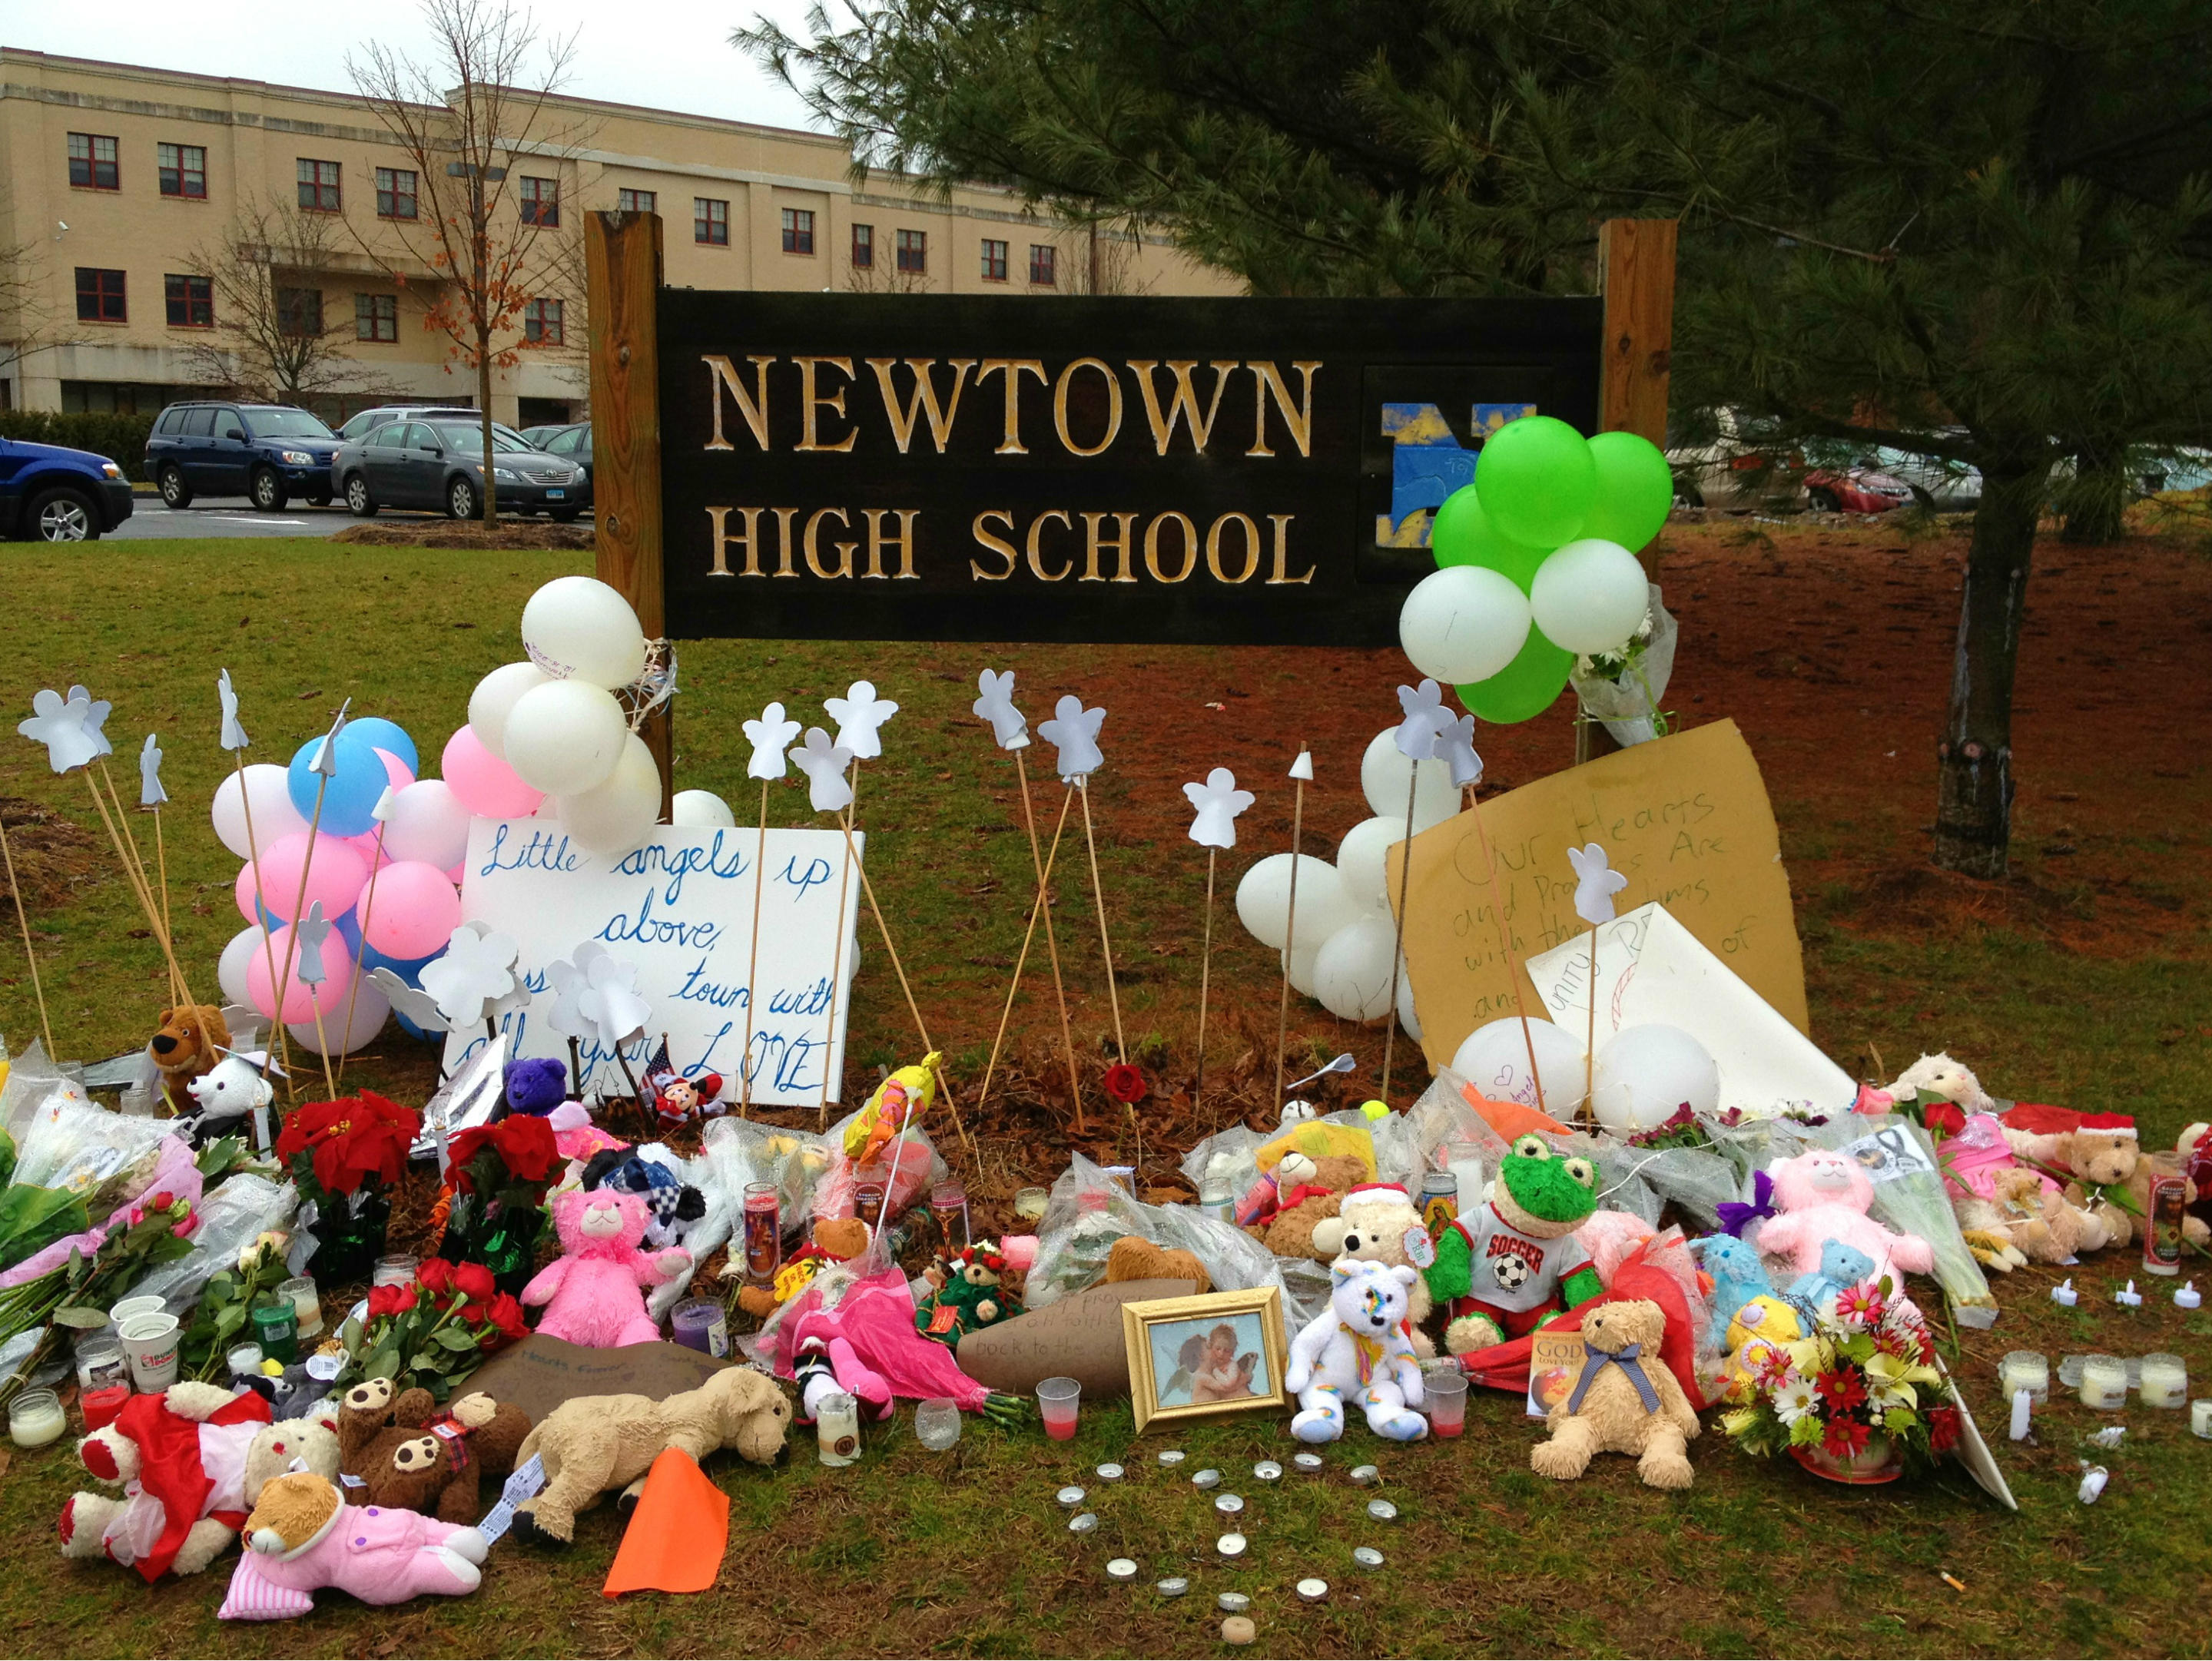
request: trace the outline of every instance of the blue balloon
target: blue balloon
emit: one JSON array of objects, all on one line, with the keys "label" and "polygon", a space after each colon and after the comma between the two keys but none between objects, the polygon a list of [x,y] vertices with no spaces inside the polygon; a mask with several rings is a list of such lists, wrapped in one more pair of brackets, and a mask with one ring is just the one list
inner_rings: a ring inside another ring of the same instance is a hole
[{"label": "blue balloon", "polygon": [[374,947],[363,946],[361,951],[359,960],[364,973],[380,968],[388,969],[410,986],[419,986],[421,970],[441,954],[444,949],[416,959],[404,960],[389,957]]},{"label": "blue balloon", "polygon": [[410,774],[419,773],[419,757],[416,746],[408,733],[395,722],[382,717],[365,716],[349,721],[345,733],[362,739],[373,747],[390,752],[404,763]]},{"label": "blue balloon", "polygon": [[[374,828],[374,809],[392,781],[382,760],[370,743],[356,739],[350,723],[334,742],[337,773],[325,784],[311,766],[322,739],[311,739],[296,751],[289,767],[288,787],[291,801],[302,818],[316,824],[321,834],[343,837],[361,835]],[[321,796],[319,820],[316,818],[319,786]]]}]

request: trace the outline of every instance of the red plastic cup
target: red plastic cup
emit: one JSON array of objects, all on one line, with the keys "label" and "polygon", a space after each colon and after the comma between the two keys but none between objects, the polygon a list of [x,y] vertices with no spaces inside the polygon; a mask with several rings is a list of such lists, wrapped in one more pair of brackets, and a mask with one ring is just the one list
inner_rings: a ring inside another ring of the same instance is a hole
[{"label": "red plastic cup", "polygon": [[1463,1373],[1438,1373],[1423,1378],[1425,1405],[1428,1412],[1431,1433],[1441,1438],[1457,1438],[1462,1434],[1468,1382]]}]

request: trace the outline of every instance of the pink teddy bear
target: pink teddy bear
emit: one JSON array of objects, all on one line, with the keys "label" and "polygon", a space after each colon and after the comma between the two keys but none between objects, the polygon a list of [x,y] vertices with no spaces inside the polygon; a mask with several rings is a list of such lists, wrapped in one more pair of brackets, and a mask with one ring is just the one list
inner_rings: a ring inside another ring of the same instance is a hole
[{"label": "pink teddy bear", "polygon": [[1824,1245],[1837,1240],[1863,1252],[1875,1262],[1874,1280],[1886,1275],[1901,1284],[1899,1270],[1926,1275],[1933,1269],[1933,1248],[1920,1236],[1893,1232],[1868,1216],[1874,1197],[1873,1183],[1864,1167],[1844,1153],[1815,1148],[1770,1166],[1778,1214],[1763,1223],[1756,1244],[1762,1253],[1789,1257],[1794,1275],[1803,1275],[1819,1271]]},{"label": "pink teddy bear", "polygon": [[632,1193],[601,1190],[562,1192],[553,1199],[553,1215],[565,1254],[537,1275],[520,1295],[524,1304],[549,1305],[535,1330],[582,1346],[609,1348],[657,1341],[659,1329],[647,1312],[642,1288],[655,1287],[690,1270],[691,1254],[678,1247],[652,1254],[641,1249],[649,1214],[644,1201]]}]

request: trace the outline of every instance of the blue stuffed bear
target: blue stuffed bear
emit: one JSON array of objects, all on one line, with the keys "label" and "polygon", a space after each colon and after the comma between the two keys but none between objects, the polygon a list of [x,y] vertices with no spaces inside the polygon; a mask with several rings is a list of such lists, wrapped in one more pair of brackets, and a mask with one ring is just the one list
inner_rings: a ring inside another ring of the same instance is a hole
[{"label": "blue stuffed bear", "polygon": [[1875,1269],[1873,1259],[1864,1252],[1844,1241],[1831,1239],[1823,1244],[1819,1270],[1799,1276],[1781,1296],[1808,1316],[1832,1316],[1836,1300],[1844,1293],[1869,1280]]},{"label": "blue stuffed bear", "polygon": [[1759,1297],[1772,1295],[1774,1290],[1756,1249],[1739,1237],[1726,1233],[1716,1233],[1692,1241],[1692,1250],[1715,1283],[1709,1304],[1710,1317],[1705,1337],[1705,1348],[1711,1354],[1725,1349],[1724,1335],[1736,1312]]},{"label": "blue stuffed bear", "polygon": [[568,1077],[565,1065],[556,1058],[538,1057],[516,1060],[505,1065],[502,1076],[505,1097],[510,1111],[544,1116],[561,1105],[567,1098]]}]

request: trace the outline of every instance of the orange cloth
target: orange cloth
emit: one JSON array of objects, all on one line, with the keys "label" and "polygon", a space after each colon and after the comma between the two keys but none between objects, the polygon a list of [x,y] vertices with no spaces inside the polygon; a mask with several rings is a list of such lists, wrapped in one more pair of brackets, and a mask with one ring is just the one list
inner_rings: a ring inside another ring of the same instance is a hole
[{"label": "orange cloth", "polygon": [[1485,1098],[1472,1086],[1462,1086],[1463,1098],[1502,1139],[1510,1145],[1522,1135],[1532,1131],[1549,1135],[1568,1135],[1570,1129],[1545,1114],[1516,1102]]},{"label": "orange cloth", "polygon": [[611,1598],[630,1591],[653,1590],[678,1593],[704,1591],[714,1585],[726,1548],[730,1499],[708,1479],[689,1453],[671,1447],[656,1458],[603,1588],[603,1595]]}]

